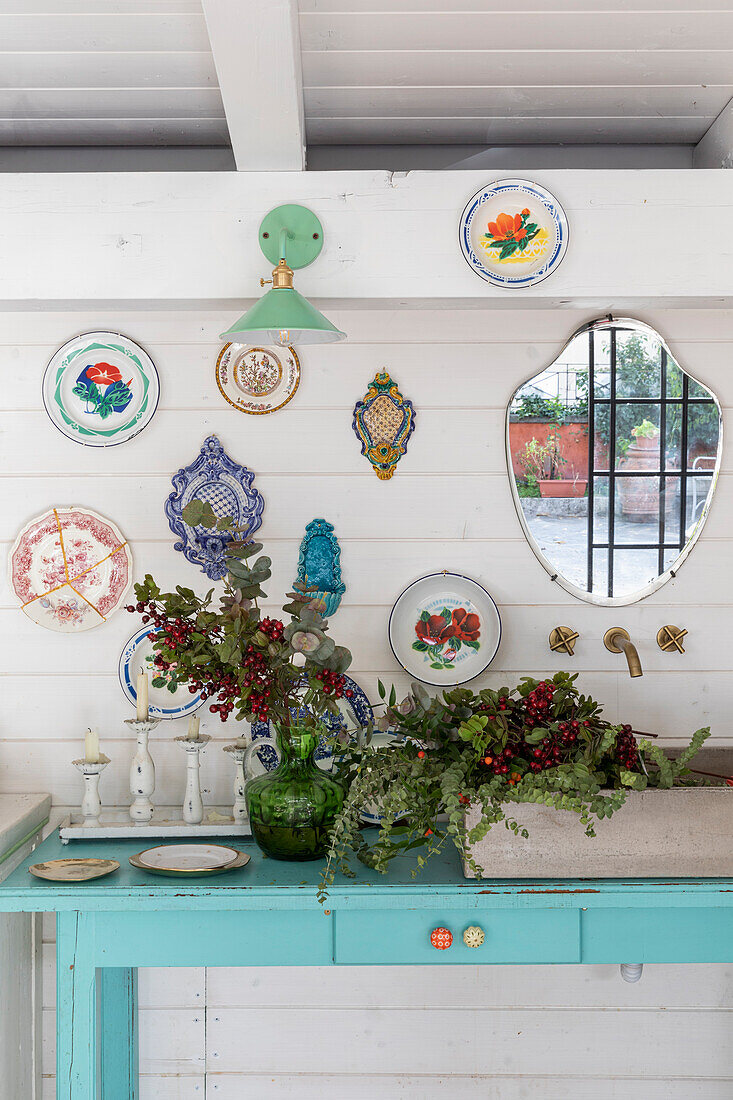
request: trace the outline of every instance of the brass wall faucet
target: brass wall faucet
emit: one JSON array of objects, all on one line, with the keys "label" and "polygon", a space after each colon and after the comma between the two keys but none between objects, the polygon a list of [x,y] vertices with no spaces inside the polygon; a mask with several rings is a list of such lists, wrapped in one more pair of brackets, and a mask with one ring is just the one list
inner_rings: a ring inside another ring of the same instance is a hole
[{"label": "brass wall faucet", "polygon": [[628,632],[620,627],[611,627],[604,635],[603,641],[606,648],[613,653],[624,653],[626,657],[631,678],[639,677],[643,675],[640,659],[636,648],[630,639]]}]

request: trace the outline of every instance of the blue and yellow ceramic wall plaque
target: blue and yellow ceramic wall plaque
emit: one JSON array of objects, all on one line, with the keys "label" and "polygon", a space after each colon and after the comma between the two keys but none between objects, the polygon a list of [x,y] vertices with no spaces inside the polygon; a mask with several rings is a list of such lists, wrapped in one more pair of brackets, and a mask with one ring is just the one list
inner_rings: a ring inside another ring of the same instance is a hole
[{"label": "blue and yellow ceramic wall plaque", "polygon": [[397,385],[386,371],[376,374],[363,399],[357,403],[354,409],[353,428],[361,443],[362,454],[366,455],[379,479],[386,480],[392,478],[397,462],[406,452],[407,444],[415,426],[415,413],[412,403],[403,397]]},{"label": "blue and yellow ceramic wall plaque", "polygon": [[322,518],[315,518],[307,526],[301,543],[296,581],[317,589],[312,598],[323,601],[322,614],[328,618],[337,610],[346,587],[341,578],[340,555],[340,547],[332,524]]}]

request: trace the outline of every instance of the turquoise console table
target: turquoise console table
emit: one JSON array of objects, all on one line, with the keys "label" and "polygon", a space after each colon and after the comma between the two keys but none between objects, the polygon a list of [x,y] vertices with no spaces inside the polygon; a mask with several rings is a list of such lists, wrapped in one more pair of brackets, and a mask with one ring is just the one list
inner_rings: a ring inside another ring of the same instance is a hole
[{"label": "turquoise console table", "polygon": [[[226,876],[189,881],[147,876],[130,867],[127,857],[141,848],[140,842],[93,841],[64,848],[54,834],[0,885],[0,912],[57,912],[57,1100],[138,1100],[137,1067],[136,968],[150,966],[323,965],[708,962],[733,962],[733,880],[586,880],[551,882],[466,881],[453,851],[431,863],[423,876],[413,880],[406,862],[383,877],[360,869],[356,881],[338,880],[323,908],[316,897],[320,865],[280,863],[264,859],[252,843],[249,866]],[[32,878],[27,864],[72,855],[117,858],[122,866],[113,875],[82,885],[62,886]],[[432,947],[430,933],[436,926],[450,930],[454,941],[446,950]],[[479,926],[486,935],[480,948],[465,946],[462,933],[469,926]]]}]

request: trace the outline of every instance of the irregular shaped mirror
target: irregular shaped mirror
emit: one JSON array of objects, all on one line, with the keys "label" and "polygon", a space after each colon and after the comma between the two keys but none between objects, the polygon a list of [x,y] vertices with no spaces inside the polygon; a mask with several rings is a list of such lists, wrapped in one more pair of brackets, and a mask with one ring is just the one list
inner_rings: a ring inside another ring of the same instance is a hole
[{"label": "irregular shaped mirror", "polygon": [[563,588],[589,603],[608,605],[628,604],[644,598],[674,575],[699,535],[707,515],[719,469],[722,434],[720,410],[716,397],[681,368],[657,332],[639,321],[610,319],[592,322],[574,335],[553,364],[521,386],[511,399],[507,419],[507,448],[510,479],[516,504],[527,538],[544,567]]}]

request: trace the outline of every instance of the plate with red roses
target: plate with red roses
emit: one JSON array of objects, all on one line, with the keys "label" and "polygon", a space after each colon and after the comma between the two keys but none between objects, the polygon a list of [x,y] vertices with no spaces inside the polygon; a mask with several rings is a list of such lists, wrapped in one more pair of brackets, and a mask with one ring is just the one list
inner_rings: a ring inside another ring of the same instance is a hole
[{"label": "plate with red roses", "polygon": [[423,576],[411,584],[399,596],[392,609],[389,621],[389,641],[395,657],[405,670],[419,681],[433,685],[449,687],[467,682],[485,670],[496,655],[501,640],[501,620],[495,603],[487,591],[472,578],[446,571]]}]

